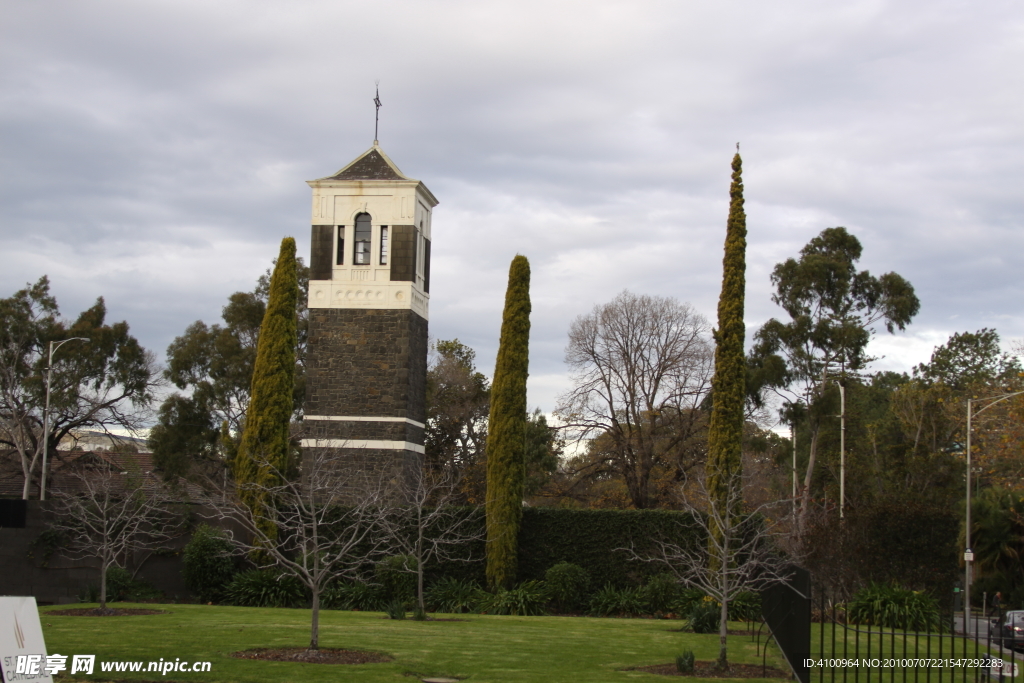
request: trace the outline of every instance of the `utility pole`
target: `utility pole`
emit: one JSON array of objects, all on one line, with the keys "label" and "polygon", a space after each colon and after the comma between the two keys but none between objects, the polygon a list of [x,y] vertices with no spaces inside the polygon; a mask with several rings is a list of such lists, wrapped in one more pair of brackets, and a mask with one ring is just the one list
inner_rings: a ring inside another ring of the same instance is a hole
[{"label": "utility pole", "polygon": [[46,500],[47,459],[48,453],[48,445],[49,425],[48,421],[49,413],[53,355],[55,350],[65,343],[76,340],[89,341],[87,338],[69,338],[58,342],[50,341],[49,346],[46,381],[45,404],[43,418],[43,445],[40,490],[40,500]]},{"label": "utility pole", "polygon": [[845,418],[845,388],[844,381],[840,380],[839,387],[841,402],[841,409],[840,418],[841,422],[840,445],[840,519],[844,519],[845,503],[845,433],[846,429]]},{"label": "utility pole", "polygon": [[793,447],[792,456],[792,495],[794,519],[797,512],[797,440],[796,419],[795,414],[791,426],[791,438]]},{"label": "utility pole", "polygon": [[972,456],[971,452],[972,430],[972,416],[974,402],[988,402],[977,411],[977,415],[996,404],[1013,397],[1024,394],[1024,390],[980,399],[970,397],[967,402],[966,443],[966,506],[965,549],[964,553],[965,567],[964,598],[964,630],[965,634],[969,632],[970,598],[970,592],[974,554],[971,545],[971,484]]}]

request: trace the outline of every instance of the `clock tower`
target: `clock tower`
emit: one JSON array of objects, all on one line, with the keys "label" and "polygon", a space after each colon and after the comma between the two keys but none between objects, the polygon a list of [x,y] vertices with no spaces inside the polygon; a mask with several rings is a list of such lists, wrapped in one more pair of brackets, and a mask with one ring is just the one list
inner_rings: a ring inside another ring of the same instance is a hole
[{"label": "clock tower", "polygon": [[406,177],[375,142],[373,146],[335,174],[312,181],[312,240],[310,265],[306,395],[304,405],[304,450],[329,448],[366,465],[405,467],[420,462],[424,451],[425,407],[430,274],[431,214],[438,201],[421,181]]}]

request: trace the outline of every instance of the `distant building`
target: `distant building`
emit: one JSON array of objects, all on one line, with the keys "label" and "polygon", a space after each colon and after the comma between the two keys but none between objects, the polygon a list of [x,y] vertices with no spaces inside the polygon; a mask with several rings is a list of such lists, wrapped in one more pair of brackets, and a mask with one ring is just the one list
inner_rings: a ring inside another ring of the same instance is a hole
[{"label": "distant building", "polygon": [[73,430],[57,445],[57,450],[62,451],[80,450],[89,451],[126,451],[141,453],[151,453],[146,441],[142,438],[123,435],[117,435],[103,432],[86,430]]}]

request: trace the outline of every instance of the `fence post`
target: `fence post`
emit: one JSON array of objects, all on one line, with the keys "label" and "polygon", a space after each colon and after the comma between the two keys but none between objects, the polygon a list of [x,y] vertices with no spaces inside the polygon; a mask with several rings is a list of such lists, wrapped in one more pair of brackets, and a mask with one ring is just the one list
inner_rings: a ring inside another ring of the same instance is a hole
[{"label": "fence post", "polygon": [[793,672],[799,683],[810,683],[811,673],[806,661],[811,655],[811,613],[812,609],[811,580],[808,570],[795,566],[788,567],[789,577],[787,581],[770,586],[761,591],[762,605],[762,615],[775,641]]}]

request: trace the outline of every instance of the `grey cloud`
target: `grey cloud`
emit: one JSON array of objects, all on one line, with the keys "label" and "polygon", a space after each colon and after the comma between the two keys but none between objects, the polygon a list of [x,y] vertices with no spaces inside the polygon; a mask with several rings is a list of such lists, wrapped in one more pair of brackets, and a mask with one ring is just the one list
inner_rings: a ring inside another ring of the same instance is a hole
[{"label": "grey cloud", "polygon": [[779,311],[770,303],[770,269],[826,226],[847,225],[865,244],[863,268],[898,271],[916,285],[923,311],[905,336],[880,341],[889,368],[909,367],[952,331],[994,326],[1006,337],[1024,337],[1016,257],[1024,249],[1022,183],[1022,10],[1018,4],[866,0],[839,5],[802,0],[684,4],[672,2],[465,2],[60,2],[10,5],[0,32],[0,130],[3,136],[0,239],[7,266],[0,272],[3,295],[48,272],[65,312],[74,313],[104,294],[114,317],[127,319],[146,345],[159,352],[193,319],[215,320],[229,292],[251,288],[287,233],[308,250],[308,188],[303,181],[333,172],[370,145],[374,79],[382,80],[381,143],[403,171],[426,182],[442,202],[436,212],[431,331],[435,338],[458,337],[477,348],[482,370],[493,364],[507,265],[517,251],[530,257],[534,270],[533,402],[550,411],[562,376],[561,353],[568,321],[625,288],[686,299],[710,318],[716,310],[731,151],[742,140],[748,207],[748,332]]}]

